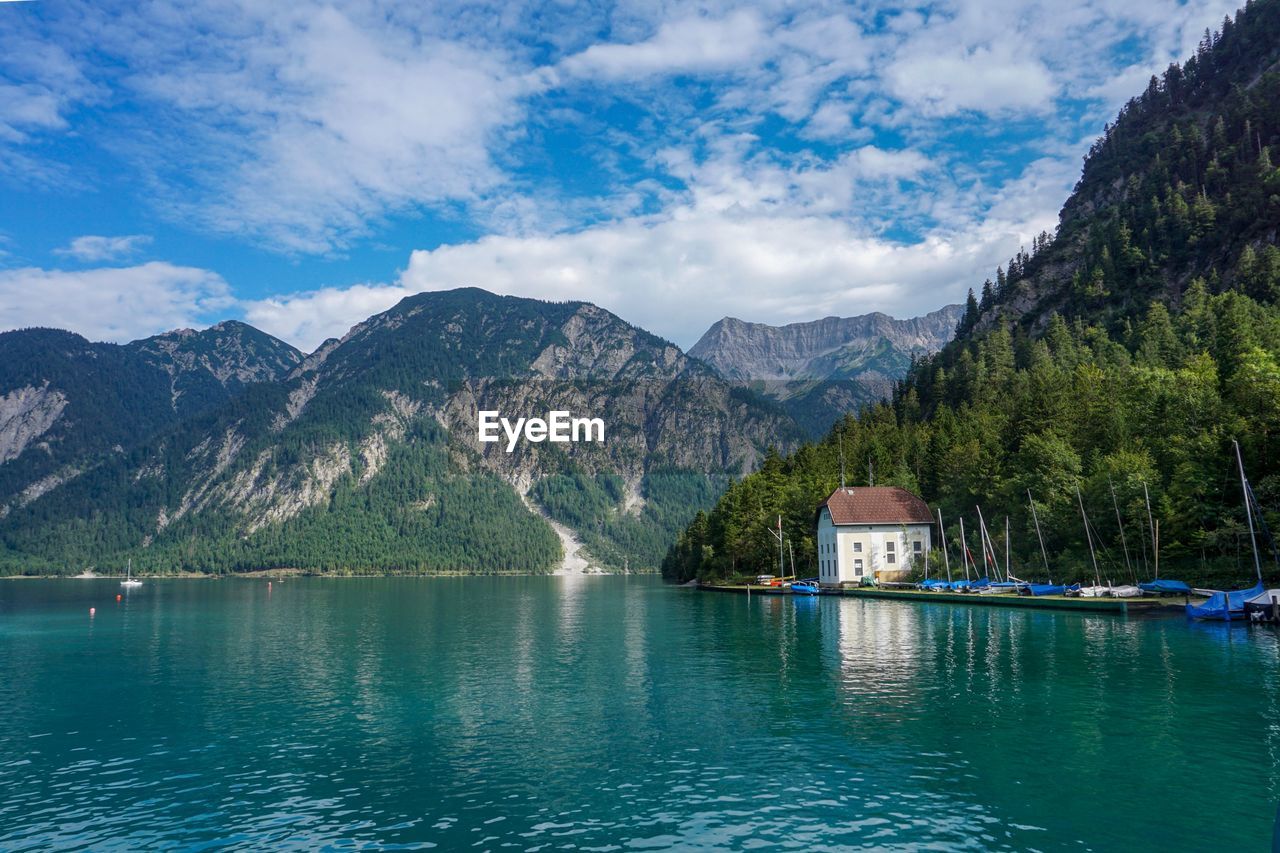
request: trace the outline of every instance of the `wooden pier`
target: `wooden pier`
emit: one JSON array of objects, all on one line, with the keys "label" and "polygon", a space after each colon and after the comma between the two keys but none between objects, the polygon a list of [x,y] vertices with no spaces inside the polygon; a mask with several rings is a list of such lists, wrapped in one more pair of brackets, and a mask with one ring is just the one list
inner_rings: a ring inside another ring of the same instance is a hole
[{"label": "wooden pier", "polygon": [[[893,600],[917,603],[940,603],[1109,613],[1119,615],[1165,612],[1183,612],[1185,599],[1174,597],[1112,598],[1069,597],[1060,595],[1044,596],[1026,596],[1014,594],[983,595],[974,593],[943,592],[867,587],[823,590],[820,595]],[[755,585],[704,585],[697,587],[702,590],[757,595],[793,595],[787,588]]]}]

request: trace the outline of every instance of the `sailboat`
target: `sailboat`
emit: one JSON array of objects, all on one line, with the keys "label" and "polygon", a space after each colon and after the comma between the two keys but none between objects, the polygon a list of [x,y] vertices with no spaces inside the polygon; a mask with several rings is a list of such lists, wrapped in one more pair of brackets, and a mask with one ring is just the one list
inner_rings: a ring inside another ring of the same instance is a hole
[{"label": "sailboat", "polygon": [[1266,592],[1262,579],[1261,567],[1254,527],[1254,499],[1245,473],[1238,443],[1233,440],[1239,469],[1251,544],[1257,577],[1257,583],[1252,588],[1241,590],[1216,592],[1206,601],[1200,604],[1185,604],[1186,615],[1190,618],[1221,621],[1244,620],[1246,601],[1261,596]]},{"label": "sailboat", "polygon": [[979,518],[980,526],[980,541],[984,554],[984,559],[993,567],[996,580],[987,584],[979,590],[980,594],[989,595],[1015,593],[1018,586],[1008,578],[1008,532],[1006,523],[1006,567],[1005,576],[1001,578],[1000,565],[994,550],[994,546],[982,515],[980,507],[975,507]]},{"label": "sailboat", "polygon": [[1151,581],[1139,584],[1140,589],[1147,593],[1159,595],[1190,595],[1193,591],[1189,585],[1179,580],[1159,578],[1159,523],[1154,521],[1152,516],[1149,491],[1144,481],[1144,495],[1148,517],[1148,527],[1151,533],[1154,567],[1154,577]]},{"label": "sailboat", "polygon": [[132,579],[131,574],[131,557],[127,564],[126,580],[121,581],[121,587],[128,588],[134,588],[142,586],[143,584],[142,580]]},{"label": "sailboat", "polygon": [[949,556],[942,516],[941,507],[938,507],[937,512],[939,531],[939,536],[944,558],[944,563],[947,577],[945,581],[938,578],[931,579],[927,577],[918,587],[923,590],[946,591],[953,588],[949,561]]},{"label": "sailboat", "polygon": [[1095,584],[1091,586],[1081,586],[1078,593],[1083,597],[1105,597],[1109,592],[1109,588],[1101,585],[1096,555],[1090,525],[1084,507],[1081,493],[1078,485],[1076,489],[1078,502],[1083,522],[1095,577]]},{"label": "sailboat", "polygon": [[1123,521],[1118,504],[1113,482],[1109,475],[1108,482],[1125,560],[1125,567],[1135,584],[1128,584],[1112,586],[1110,592],[1113,597],[1120,598],[1139,597],[1143,596],[1143,590],[1136,585],[1137,577],[1131,562],[1126,540]]},{"label": "sailboat", "polygon": [[1041,529],[1038,520],[1038,516],[1033,498],[1029,488],[1027,494],[1032,517],[1036,532],[1048,581],[1042,584],[1032,583],[1026,583],[1020,589],[1020,593],[1033,596],[1052,595],[1061,595],[1066,593],[1066,587],[1061,584],[1054,584],[1052,581],[1049,563]]},{"label": "sailboat", "polygon": [[1244,614],[1252,622],[1280,622],[1280,589],[1268,589],[1255,596],[1247,598],[1244,603]]},{"label": "sailboat", "polygon": [[[982,542],[981,529],[979,531],[980,536],[979,543],[983,556],[983,567],[979,569],[979,561],[974,556],[965,542],[964,547],[969,560],[973,567],[973,575],[983,573],[981,577],[970,580],[967,572],[966,574],[965,589],[970,592],[977,592],[990,585],[990,579],[984,572],[986,571],[985,564],[986,560],[985,547]],[[963,535],[963,519],[961,519],[961,530]]]}]

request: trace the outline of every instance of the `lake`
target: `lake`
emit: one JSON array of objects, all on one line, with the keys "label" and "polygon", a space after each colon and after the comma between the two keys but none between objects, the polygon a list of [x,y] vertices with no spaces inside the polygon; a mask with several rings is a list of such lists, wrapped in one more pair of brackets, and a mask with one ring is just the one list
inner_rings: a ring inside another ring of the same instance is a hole
[{"label": "lake", "polygon": [[115,601],[116,580],[0,581],[0,849],[186,847],[357,847],[522,850],[782,847],[808,850],[859,847],[1079,850],[1266,848],[1280,791],[1280,657],[1275,630],[1186,623],[1181,617],[1126,617],[832,598],[751,597],[672,588],[643,577],[502,578],[155,580]]}]

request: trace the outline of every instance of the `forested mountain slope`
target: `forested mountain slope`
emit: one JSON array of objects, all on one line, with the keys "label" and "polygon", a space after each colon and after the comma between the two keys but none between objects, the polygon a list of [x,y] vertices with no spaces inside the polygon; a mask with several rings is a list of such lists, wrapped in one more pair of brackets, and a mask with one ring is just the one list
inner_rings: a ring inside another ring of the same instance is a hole
[{"label": "forested mountain slope", "polygon": [[102,453],[121,453],[174,424],[226,402],[252,384],[282,379],[301,361],[301,354],[291,346],[240,322],[226,322],[202,331],[180,330],[125,345],[92,342],[72,333],[49,329],[32,329],[0,333],[0,517],[15,505],[26,504],[86,470]]},{"label": "forested mountain slope", "polygon": [[[1160,525],[1163,571],[1214,584],[1247,579],[1252,570],[1230,440],[1239,438],[1251,476],[1274,529],[1280,507],[1280,249],[1280,176],[1273,158],[1280,150],[1280,1],[1252,2],[1206,38],[1195,58],[1170,69],[1127,106],[1092,149],[1055,235],[1042,235],[971,298],[954,342],[918,364],[890,402],[843,421],[822,441],[766,462],[761,471],[732,486],[711,513],[698,516],[663,563],[667,577],[721,576],[772,564],[774,546],[766,528],[780,511],[803,564],[814,566],[813,508],[838,483],[841,448],[857,483],[874,463],[877,483],[910,487],[953,520],[980,504],[989,519],[1013,518],[1015,561],[1027,575],[1073,579],[1091,574],[1075,493],[1077,485],[1104,545],[1104,573],[1118,582],[1152,572],[1143,488],[1148,487]],[[1035,497],[1050,556],[1050,571],[1043,568],[1028,508],[1028,491]],[[1130,552],[1127,564],[1110,492],[1113,485]]]},{"label": "forested mountain slope", "polygon": [[[0,522],[0,535],[9,568],[67,570],[122,563],[128,557],[142,570],[234,570],[281,567],[362,571],[547,571],[561,559],[560,541],[525,499],[576,530],[601,566],[655,567],[669,543],[698,508],[709,504],[731,474],[752,471],[770,444],[796,445],[800,432],[774,405],[729,385],[675,347],[587,303],[549,303],[463,289],[409,297],[300,361],[283,381],[250,384],[222,404],[182,420],[143,445],[99,455],[81,474],[31,501],[17,502]],[[521,443],[508,454],[505,442],[481,444],[477,437],[477,411],[484,409],[515,419],[560,410],[605,420],[607,441],[575,444]]]}]

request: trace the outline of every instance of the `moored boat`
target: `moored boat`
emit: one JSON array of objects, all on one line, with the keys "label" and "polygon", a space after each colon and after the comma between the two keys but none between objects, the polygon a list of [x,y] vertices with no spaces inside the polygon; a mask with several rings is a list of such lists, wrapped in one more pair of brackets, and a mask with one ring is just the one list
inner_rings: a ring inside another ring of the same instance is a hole
[{"label": "moored boat", "polygon": [[1264,590],[1257,595],[1247,598],[1244,602],[1244,616],[1254,622],[1280,622],[1280,589],[1273,588]]},{"label": "moored boat", "polygon": [[1233,440],[1237,458],[1250,540],[1252,548],[1257,578],[1257,583],[1249,589],[1216,592],[1205,602],[1198,604],[1185,604],[1187,618],[1221,621],[1241,620],[1245,618],[1245,602],[1264,593],[1260,560],[1255,533],[1254,518],[1254,499],[1244,469],[1239,444]]},{"label": "moored boat", "polygon": [[1183,581],[1172,579],[1163,579],[1159,578],[1160,555],[1159,532],[1159,522],[1153,518],[1148,488],[1145,481],[1143,485],[1144,497],[1148,518],[1148,526],[1151,537],[1152,556],[1154,561],[1155,577],[1150,581],[1137,584],[1141,590],[1149,594],[1158,595],[1178,595],[1189,596],[1193,593],[1193,589]]},{"label": "moored boat", "polygon": [[1201,604],[1185,604],[1185,612],[1189,618],[1218,621],[1230,621],[1243,620],[1245,616],[1245,601],[1258,597],[1266,591],[1260,580],[1255,586],[1247,589],[1233,591],[1218,591]]},{"label": "moored boat", "polygon": [[121,581],[121,587],[126,588],[134,588],[142,586],[143,584],[142,580],[133,579],[131,576],[131,558],[127,564],[126,580]]},{"label": "moored boat", "polygon": [[1193,591],[1191,587],[1183,581],[1167,579],[1155,579],[1149,582],[1140,583],[1138,588],[1148,593],[1158,595],[1190,595]]}]

